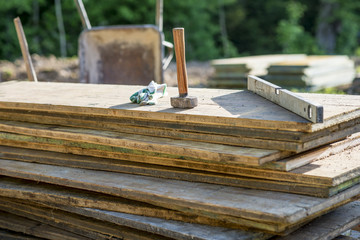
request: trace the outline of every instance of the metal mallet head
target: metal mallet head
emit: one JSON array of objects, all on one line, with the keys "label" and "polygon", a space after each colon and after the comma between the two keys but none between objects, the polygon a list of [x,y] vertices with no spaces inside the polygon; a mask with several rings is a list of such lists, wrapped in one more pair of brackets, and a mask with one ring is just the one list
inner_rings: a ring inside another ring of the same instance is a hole
[{"label": "metal mallet head", "polygon": [[175,108],[195,108],[198,104],[198,99],[193,96],[188,96],[188,83],[186,66],[185,53],[185,45],[184,32],[184,28],[174,28],[173,31],[174,45],[176,58],[177,70],[177,77],[179,96],[177,97],[171,97],[171,105]]}]

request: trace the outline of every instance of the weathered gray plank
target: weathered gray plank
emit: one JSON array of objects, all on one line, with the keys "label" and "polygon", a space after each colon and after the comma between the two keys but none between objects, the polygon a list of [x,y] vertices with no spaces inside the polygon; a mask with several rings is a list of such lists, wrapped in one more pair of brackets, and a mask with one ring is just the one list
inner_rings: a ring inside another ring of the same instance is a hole
[{"label": "weathered gray plank", "polygon": [[43,183],[38,183],[30,181],[10,178],[2,176],[0,178],[0,196],[10,198],[26,200],[41,203],[48,203],[72,206],[77,207],[86,207],[119,212],[166,219],[186,222],[191,223],[200,223],[212,226],[231,227],[239,227],[225,221],[216,221],[213,219],[196,215],[191,213],[184,213],[177,211],[156,206],[142,202],[126,199],[105,194],[100,194],[94,192]]},{"label": "weathered gray plank", "polygon": [[359,123],[360,119],[355,119],[312,133],[305,133],[266,129],[251,129],[242,127],[204,124],[166,122],[131,118],[118,118],[102,116],[67,114],[51,113],[49,117],[47,112],[38,112],[29,111],[25,113],[17,111],[0,109],[0,118],[7,120],[26,121],[37,123],[68,126],[80,128],[90,128],[102,130],[110,130],[118,132],[151,136],[156,137],[162,137],[212,143],[258,148],[274,149],[286,151],[300,152],[344,138],[348,135],[360,131]]},{"label": "weathered gray plank", "polygon": [[0,228],[0,239],[13,240],[43,240],[46,238],[41,238],[17,232],[7,230],[3,229]]},{"label": "weathered gray plank", "polygon": [[341,141],[335,142],[325,146],[289,157],[278,161],[273,161],[265,164],[260,167],[270,169],[275,169],[285,171],[290,171],[303,166],[312,162],[326,158],[332,155],[335,155],[344,151],[355,147],[360,145],[360,133],[356,133]]},{"label": "weathered gray plank", "polygon": [[354,238],[349,236],[341,235],[339,236],[338,236],[335,238],[331,240],[358,240],[358,238]]},{"label": "weathered gray plank", "polygon": [[[345,141],[323,149],[317,149],[293,158],[270,164],[276,169],[277,165],[286,167],[288,163],[297,165],[311,163],[288,172],[276,171],[266,169],[254,168],[244,165],[240,165],[227,162],[202,161],[198,159],[185,158],[181,156],[160,156],[152,153],[142,154],[129,150],[125,151],[120,148],[97,145],[81,144],[77,142],[58,141],[51,139],[32,138],[32,142],[0,140],[2,145],[22,147],[16,148],[0,146],[0,153],[3,158],[25,161],[33,161],[42,163],[78,167],[82,168],[99,169],[110,171],[131,173],[145,175],[153,175],[161,177],[178,179],[182,180],[216,182],[240,187],[242,181],[251,188],[251,181],[261,180],[273,180],[280,181],[278,184],[274,181],[273,190],[276,185],[287,184],[281,182],[298,183],[302,185],[309,185],[334,187],[360,176],[360,163],[358,154],[360,141],[356,138],[351,141]],[[48,151],[39,151],[21,148],[30,148]],[[69,153],[77,154],[82,156],[62,154]],[[251,179],[245,179],[241,177],[251,177]],[[268,186],[263,181],[264,188]],[[294,190],[298,186],[294,185]]]},{"label": "weathered gray plank", "polygon": [[33,235],[37,237],[53,240],[87,240],[91,238],[84,237],[58,228],[57,228],[44,224],[40,223],[37,221],[32,220],[12,214],[1,211],[0,214],[0,228],[7,229],[12,231],[24,233],[29,235]]},{"label": "weathered gray plank", "polygon": [[231,146],[172,139],[122,133],[117,132],[93,130],[84,128],[77,128],[63,127],[48,125],[17,122],[9,121],[0,121],[0,131],[5,132],[28,135],[39,137],[51,138],[69,140],[75,140],[84,143],[90,143],[106,145],[138,150],[146,152],[155,152],[201,159],[214,161],[217,162],[255,165],[260,165],[266,162],[276,160],[284,157],[290,155],[290,153],[282,152],[275,150],[271,150]]},{"label": "weathered gray plank", "polygon": [[[4,208],[8,207],[9,211],[13,211],[17,214],[35,218],[39,218],[45,221],[49,221],[54,224],[58,222],[66,224],[72,224],[82,229],[87,229],[93,231],[99,231],[114,236],[122,236],[126,239],[161,239],[165,240],[169,238],[182,240],[189,239],[205,240],[206,239],[234,239],[267,239],[270,235],[258,232],[249,232],[233,229],[214,227],[212,231],[210,227],[205,225],[191,224],[187,224],[169,220],[165,220],[134,215],[111,212],[87,208],[80,208],[68,207],[57,204],[48,204],[49,206],[45,207],[47,204],[38,205],[31,202],[28,204],[8,199],[0,200],[0,208]],[[95,219],[89,213],[93,211],[108,214],[101,214],[93,216],[99,216],[114,215],[118,216],[117,222],[106,219]],[[53,212],[51,218],[45,219],[49,211]],[[123,226],[125,225],[134,226],[135,229]],[[72,209],[75,213],[70,213]],[[32,214],[33,212],[34,216],[28,216]]]},{"label": "weathered gray plank", "polygon": [[278,238],[280,240],[296,240],[300,239],[313,240],[321,240],[332,239],[336,237],[347,230],[360,223],[360,202],[355,201],[355,202],[350,203],[343,206],[314,220],[296,231],[284,237]]},{"label": "weathered gray plank", "polygon": [[[352,197],[360,194],[360,185],[357,185],[334,196],[326,199],[265,191],[200,183],[195,183],[116,173],[61,167],[5,160],[0,160],[0,174],[15,177],[28,179],[95,191],[102,192],[135,200],[139,200],[167,208],[213,217],[218,220],[225,219],[247,226],[265,230],[282,232],[290,225],[303,221],[307,221],[320,214],[347,202]],[[264,221],[273,223],[270,225],[264,225]]]},{"label": "weathered gray plank", "polygon": [[[202,172],[190,169],[176,168],[133,163],[116,160],[93,158],[78,156],[18,149],[9,149],[4,152],[0,145],[0,155],[2,158],[28,162],[32,162],[69,167],[127,173],[188,181],[197,182],[220,184],[228,186],[243,187],[266,190],[294,193],[320,197],[328,197],[333,195],[358,183],[360,174],[360,163],[356,159],[348,160],[349,164],[348,168],[326,169],[327,160],[324,165],[319,165],[315,174],[297,173],[280,173],[276,171],[261,171],[254,169],[249,169],[243,168],[239,172],[251,177],[249,178],[226,174],[220,174],[208,172],[210,164],[204,164]],[[339,158],[338,161],[333,161],[334,166],[338,162],[343,163],[343,158]],[[326,177],[327,171],[333,177]],[[275,181],[265,179],[270,178],[275,179]],[[189,168],[194,167],[190,163]],[[218,167],[215,164],[214,169]],[[320,176],[315,175],[318,172]],[[263,180],[262,176],[266,177]]]},{"label": "weathered gray plank", "polygon": [[0,209],[7,212],[44,224],[68,231],[91,239],[100,240],[112,239],[117,240],[123,239],[150,240],[154,239],[165,240],[169,240],[169,238],[154,234],[133,229],[94,219],[52,208],[41,206],[28,201],[24,202],[17,200],[5,198],[0,198]]},{"label": "weathered gray plank", "polygon": [[90,208],[79,208],[68,206],[52,204],[49,204],[50,207],[55,207],[64,210],[104,221],[111,222],[119,225],[123,225],[146,231],[153,232],[164,235],[170,236],[175,239],[184,240],[190,239],[203,240],[256,240],[267,239],[273,235],[249,230],[247,231],[236,229],[222,228],[199,224],[190,224],[176,221],[159,219],[159,218],[146,217],[138,215],[125,214],[120,212],[108,211]]}]

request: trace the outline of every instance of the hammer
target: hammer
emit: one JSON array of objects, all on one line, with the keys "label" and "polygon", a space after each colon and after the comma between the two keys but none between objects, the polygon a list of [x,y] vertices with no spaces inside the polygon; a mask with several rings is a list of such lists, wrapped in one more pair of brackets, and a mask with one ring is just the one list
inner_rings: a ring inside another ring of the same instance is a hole
[{"label": "hammer", "polygon": [[193,96],[188,96],[188,83],[186,66],[185,57],[185,47],[184,32],[184,28],[174,28],[173,31],[174,45],[176,58],[177,70],[177,77],[179,96],[177,97],[171,97],[171,105],[175,108],[193,108],[197,106],[198,102],[197,98]]}]

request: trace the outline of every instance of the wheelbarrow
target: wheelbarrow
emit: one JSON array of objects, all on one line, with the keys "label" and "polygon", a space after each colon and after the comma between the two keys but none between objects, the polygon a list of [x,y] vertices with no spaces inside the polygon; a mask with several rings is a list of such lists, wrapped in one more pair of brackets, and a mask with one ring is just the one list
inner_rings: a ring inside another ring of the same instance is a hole
[{"label": "wheelbarrow", "polygon": [[[173,44],[164,40],[163,27],[163,0],[157,0],[156,25],[129,25],[92,27],[86,13],[82,0],[74,0],[80,15],[84,29],[79,36],[79,49],[78,49],[80,73],[80,82],[84,83],[115,84],[138,85],[146,85],[152,80],[158,83],[164,83],[163,71],[167,68],[173,57]],[[165,56],[165,48],[167,48],[167,55]]]}]

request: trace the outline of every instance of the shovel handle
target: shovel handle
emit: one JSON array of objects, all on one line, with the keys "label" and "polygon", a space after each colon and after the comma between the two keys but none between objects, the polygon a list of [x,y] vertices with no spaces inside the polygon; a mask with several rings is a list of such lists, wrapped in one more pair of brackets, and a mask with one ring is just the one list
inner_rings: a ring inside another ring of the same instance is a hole
[{"label": "shovel handle", "polygon": [[177,78],[179,94],[180,97],[186,97],[188,94],[188,82],[186,66],[185,53],[185,43],[184,32],[184,28],[174,28],[173,31],[174,45],[176,58],[177,72]]},{"label": "shovel handle", "polygon": [[87,13],[83,4],[82,0],[74,0],[78,11],[84,28],[88,29],[87,30],[91,29],[91,25],[87,15]]},{"label": "shovel handle", "polygon": [[19,17],[18,17],[14,19],[14,23],[16,30],[20,46],[26,69],[28,78],[31,81],[38,82],[36,74],[31,58],[28,47],[28,44],[26,38],[21,21]]}]

